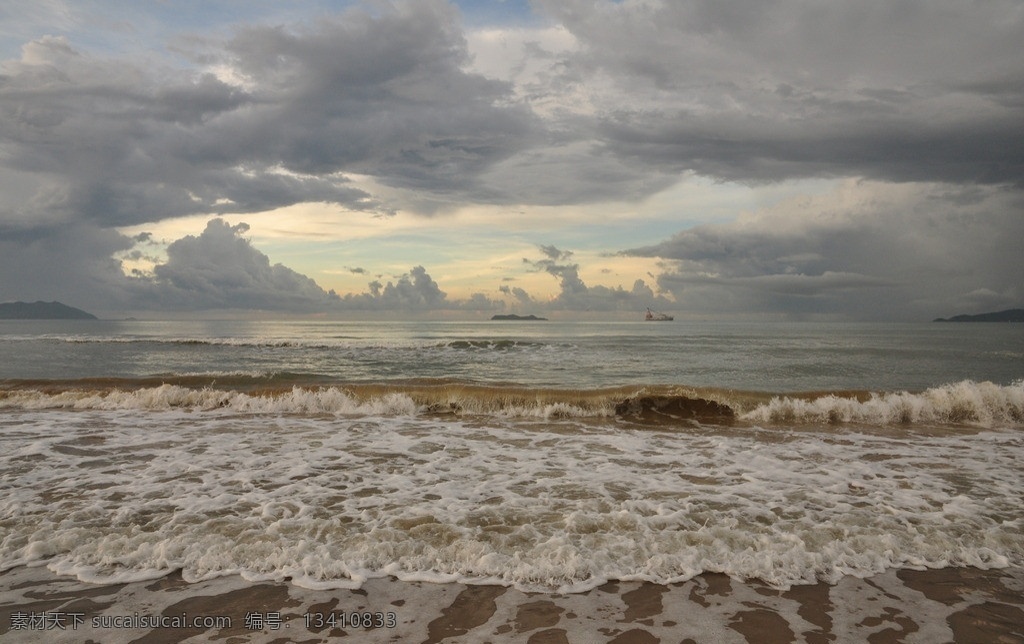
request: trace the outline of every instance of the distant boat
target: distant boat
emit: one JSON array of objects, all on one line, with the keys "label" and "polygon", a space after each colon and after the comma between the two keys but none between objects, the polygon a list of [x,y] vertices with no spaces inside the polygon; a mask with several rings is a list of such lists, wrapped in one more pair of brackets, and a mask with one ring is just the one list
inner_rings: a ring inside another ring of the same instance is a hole
[{"label": "distant boat", "polygon": [[674,317],[663,313],[657,312],[652,312],[650,308],[647,308],[645,317],[645,321],[670,321],[674,320]]}]

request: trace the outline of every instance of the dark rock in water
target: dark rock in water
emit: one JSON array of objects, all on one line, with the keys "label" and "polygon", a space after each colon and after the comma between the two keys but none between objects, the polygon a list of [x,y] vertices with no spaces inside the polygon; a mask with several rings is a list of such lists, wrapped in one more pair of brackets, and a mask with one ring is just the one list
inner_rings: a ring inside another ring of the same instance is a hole
[{"label": "dark rock in water", "polygon": [[937,318],[932,322],[1024,322],[1024,309],[1010,309],[1005,311],[985,313],[974,315],[957,315],[947,319],[943,318]]},{"label": "dark rock in water", "polygon": [[717,422],[730,421],[735,418],[735,412],[728,406],[714,401],[698,398],[691,398],[684,396],[660,396],[638,396],[626,399],[616,405],[615,412],[617,416],[646,421],[663,421],[669,418],[676,419],[711,420]]},{"label": "dark rock in water", "polygon": [[514,314],[499,314],[491,316],[491,320],[516,321],[547,321],[547,318],[540,317],[530,314],[531,315],[522,316]]},{"label": "dark rock in water", "polygon": [[0,303],[0,319],[83,319],[96,320],[96,316],[76,308],[68,306],[58,302],[47,302],[37,301],[33,303],[20,302]]}]

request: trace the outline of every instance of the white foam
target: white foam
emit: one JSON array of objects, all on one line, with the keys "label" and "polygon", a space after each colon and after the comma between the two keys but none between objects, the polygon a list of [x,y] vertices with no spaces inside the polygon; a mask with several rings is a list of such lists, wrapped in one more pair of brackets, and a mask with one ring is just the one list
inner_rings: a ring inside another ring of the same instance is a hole
[{"label": "white foam", "polygon": [[955,424],[969,424],[986,427],[1024,424],[1024,379],[1006,387],[988,382],[965,381],[928,389],[920,393],[899,392],[895,393],[871,394],[869,399],[863,402],[850,398],[831,395],[808,400],[785,397],[777,397],[743,415],[744,420],[763,423],[838,423],[904,424],[908,423]]},{"label": "white foam", "polygon": [[201,412],[224,410],[247,413],[274,414],[410,415],[433,410],[456,410],[460,413],[488,415],[511,418],[520,417],[551,419],[608,417],[614,415],[613,402],[598,397],[590,404],[550,403],[539,397],[532,403],[511,402],[500,396],[494,397],[438,393],[434,404],[418,404],[409,393],[393,392],[367,398],[355,396],[338,387],[310,388],[294,387],[289,391],[264,394],[250,394],[238,391],[209,388],[197,389],[168,384],[128,390],[115,389],[107,391],[67,390],[54,393],[32,390],[8,392],[0,398],[0,409],[44,410],[51,409],[154,411],[177,409]]},{"label": "white foam", "polygon": [[[44,410],[51,409],[154,411],[177,409],[199,412],[225,409],[238,412],[284,414],[410,415],[426,411],[447,410],[508,418],[585,419],[613,417],[616,399],[611,395],[584,395],[579,402],[549,402],[541,395],[531,402],[499,395],[446,393],[442,390],[429,395],[436,397],[418,404],[411,393],[395,392],[368,398],[356,396],[340,387],[307,388],[295,387],[289,391],[259,394],[210,388],[196,389],[169,384],[156,387],[96,391],[73,389],[56,392],[32,390],[14,390],[0,394],[0,409]],[[812,399],[777,397],[739,416],[743,422],[760,424],[820,424],[857,423],[873,425],[924,424],[935,425],[970,425],[986,428],[1024,426],[1024,380],[1003,386],[987,382],[964,381],[915,393],[902,392],[871,394],[864,402],[851,397],[830,395]]]},{"label": "white foam", "polygon": [[[77,411],[7,411],[8,419],[32,431],[0,435],[0,479],[6,483],[0,502],[0,569],[34,563],[90,581],[124,581],[156,577],[178,568],[189,582],[238,573],[248,579],[286,579],[310,588],[355,587],[370,578],[391,575],[407,580],[466,581],[566,592],[582,591],[612,579],[676,582],[708,570],[761,579],[776,586],[869,575],[893,567],[1000,566],[1024,564],[1024,511],[1020,504],[1024,439],[1017,431],[985,431],[942,436],[885,437],[855,433],[770,430],[742,429],[684,432],[630,431],[611,423],[583,425],[577,420],[480,422],[410,415],[254,415],[240,406],[199,414],[182,407],[139,413],[122,409]],[[315,409],[349,408],[340,391],[323,398],[301,391]],[[388,410],[408,402],[380,400]]]},{"label": "white foam", "polygon": [[49,409],[156,411],[175,409],[195,411],[228,410],[247,413],[336,414],[408,415],[416,413],[417,407],[414,401],[406,394],[392,393],[367,400],[361,400],[336,387],[313,389],[295,387],[289,392],[270,395],[252,395],[242,392],[209,388],[195,389],[165,384],[160,386],[128,390],[95,391],[67,390],[56,393],[36,391],[13,391],[0,399],[0,409],[44,410]]}]

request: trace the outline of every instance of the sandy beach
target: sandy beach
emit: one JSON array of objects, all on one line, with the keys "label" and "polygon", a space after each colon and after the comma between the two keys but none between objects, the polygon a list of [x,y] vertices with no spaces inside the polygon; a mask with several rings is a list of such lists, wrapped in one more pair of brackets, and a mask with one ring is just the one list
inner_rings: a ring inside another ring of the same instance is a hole
[{"label": "sandy beach", "polygon": [[578,642],[641,643],[670,642],[1002,642],[1024,642],[1024,569],[983,570],[971,568],[890,571],[864,580],[848,576],[835,585],[796,586],[784,592],[754,581],[739,582],[719,574],[705,574],[683,583],[665,586],[641,582],[608,583],[587,593],[564,595],[525,593],[506,587],[404,582],[393,579],[370,579],[358,590],[309,590],[282,583],[251,583],[233,576],[188,585],[177,573],[152,581],[102,586],[53,575],[44,568],[20,567],[0,575],[0,639],[6,642],[87,642],[326,642],[341,639],[362,642],[520,642],[543,643]]}]

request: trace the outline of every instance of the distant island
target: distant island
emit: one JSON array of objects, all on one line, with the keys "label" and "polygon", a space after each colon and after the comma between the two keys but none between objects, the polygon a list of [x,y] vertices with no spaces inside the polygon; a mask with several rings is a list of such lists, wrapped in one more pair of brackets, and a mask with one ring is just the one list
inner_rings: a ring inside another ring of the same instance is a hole
[{"label": "distant island", "polygon": [[974,315],[957,315],[948,319],[942,318],[937,318],[932,322],[1024,322],[1024,309],[1010,309],[1005,311],[985,313]]},{"label": "distant island", "polygon": [[491,320],[510,321],[547,321],[547,318],[532,315],[522,316],[514,314],[500,314],[491,316]]},{"label": "distant island", "polygon": [[63,319],[96,320],[96,316],[79,309],[57,302],[49,302],[37,301],[33,303],[17,302],[0,303],[0,319],[34,320],[43,319]]}]

